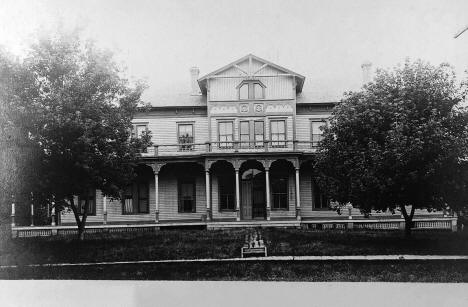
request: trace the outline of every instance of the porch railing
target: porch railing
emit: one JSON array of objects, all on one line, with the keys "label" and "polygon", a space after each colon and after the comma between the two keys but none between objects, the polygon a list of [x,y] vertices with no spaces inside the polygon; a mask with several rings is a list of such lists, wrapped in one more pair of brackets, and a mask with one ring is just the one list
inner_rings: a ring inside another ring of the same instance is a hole
[{"label": "porch railing", "polygon": [[156,156],[189,155],[194,155],[206,153],[239,152],[286,152],[291,151],[314,152],[317,150],[318,142],[314,141],[282,140],[254,140],[250,141],[223,141],[199,143],[160,144],[157,144],[151,147],[148,147],[147,151],[142,153],[142,156],[148,156],[146,157]]}]

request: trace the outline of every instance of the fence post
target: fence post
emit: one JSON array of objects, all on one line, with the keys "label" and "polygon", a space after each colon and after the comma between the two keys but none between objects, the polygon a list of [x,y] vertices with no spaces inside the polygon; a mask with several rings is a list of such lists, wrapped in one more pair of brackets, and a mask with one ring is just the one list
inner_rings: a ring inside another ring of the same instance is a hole
[{"label": "fence post", "polygon": [[452,232],[457,232],[457,219],[456,217],[452,217],[451,222],[451,228]]},{"label": "fence post", "polygon": [[13,201],[11,204],[11,226],[14,227],[16,226],[15,221],[15,204]]},{"label": "fence post", "polygon": [[55,219],[55,203],[56,202],[52,201],[51,216],[51,226],[56,226]]}]

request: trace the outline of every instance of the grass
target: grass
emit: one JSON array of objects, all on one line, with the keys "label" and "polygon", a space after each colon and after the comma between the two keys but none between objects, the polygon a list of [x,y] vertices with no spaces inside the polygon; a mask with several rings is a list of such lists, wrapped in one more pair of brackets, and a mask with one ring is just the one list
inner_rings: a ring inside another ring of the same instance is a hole
[{"label": "grass", "polygon": [[468,282],[468,261],[452,261],[432,261],[428,262],[408,261],[379,261],[375,262],[353,261],[335,262],[245,262],[239,263],[229,262],[221,264],[203,263],[189,264],[185,263],[165,264],[139,264],[83,267],[59,267],[4,269],[0,270],[0,279],[87,279],[110,280],[221,280],[230,281],[234,280],[257,281],[311,281],[384,282]]},{"label": "grass", "polygon": [[292,229],[286,229],[270,228],[263,231],[264,236],[268,245],[268,251],[270,255],[365,255],[388,254],[424,254],[447,255],[453,254],[464,255],[468,255],[468,233],[459,233],[428,231],[414,231],[410,238],[404,237],[403,233],[398,231],[312,231]]},{"label": "grass", "polygon": [[[115,234],[89,234],[84,242],[72,237],[21,238],[15,239],[5,239],[0,242],[0,265],[40,263],[87,262],[175,259],[224,258],[239,257],[247,229],[210,231],[202,230],[167,230],[142,234],[127,233]],[[401,232],[365,232],[315,231],[296,229],[278,229],[272,228],[262,230],[268,249],[268,254],[272,256],[291,255],[356,255],[403,254],[468,255],[468,233],[432,232],[415,232],[411,238],[405,238]]]},{"label": "grass", "polygon": [[165,230],[160,232],[141,234],[126,233],[114,234],[89,234],[84,241],[80,241],[73,237],[67,237],[25,238],[10,240],[3,245],[4,249],[0,251],[0,265],[11,264],[48,263],[77,262],[90,262],[136,260],[169,259],[223,258],[238,257],[240,249],[243,243],[245,230],[232,231],[180,230]]},{"label": "grass", "polygon": [[[20,238],[11,240],[4,232],[0,233],[0,265],[19,265],[16,269],[0,269],[0,279],[144,279],[181,280],[274,280],[297,281],[371,281],[468,282],[468,261],[381,261],[367,262],[363,261],[291,262],[249,262],[150,264],[136,264],[86,267],[55,267],[33,268],[23,265],[35,263],[54,263],[178,259],[221,258],[239,257],[247,229],[210,231],[204,230],[165,230],[152,233],[89,234],[83,242],[73,237]],[[401,232],[342,231],[315,231],[299,229],[284,229],[270,228],[262,231],[270,255],[353,255],[398,254],[468,255],[468,233],[432,232],[414,232],[411,238],[405,238]]]}]

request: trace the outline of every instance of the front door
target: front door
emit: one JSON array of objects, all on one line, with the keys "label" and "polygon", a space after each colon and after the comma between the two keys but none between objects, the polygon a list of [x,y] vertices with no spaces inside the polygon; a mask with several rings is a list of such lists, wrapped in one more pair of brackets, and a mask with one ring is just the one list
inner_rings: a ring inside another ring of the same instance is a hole
[{"label": "front door", "polygon": [[265,190],[265,176],[264,172],[257,169],[249,169],[242,173],[241,195],[242,219],[246,220],[255,219],[265,219],[266,213]]}]

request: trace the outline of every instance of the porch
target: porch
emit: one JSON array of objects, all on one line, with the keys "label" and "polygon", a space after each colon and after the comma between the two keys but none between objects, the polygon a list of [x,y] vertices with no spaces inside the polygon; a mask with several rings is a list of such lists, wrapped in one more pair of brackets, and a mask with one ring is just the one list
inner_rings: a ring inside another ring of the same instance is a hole
[{"label": "porch", "polygon": [[[152,222],[133,224],[124,224],[118,223],[98,224],[92,223],[86,226],[86,233],[92,234],[99,233],[152,232],[174,228],[198,228],[210,230],[219,229],[242,228],[266,228],[270,227],[291,228],[304,228],[314,230],[371,230],[380,231],[399,230],[403,231],[405,224],[404,219],[400,218],[351,218],[347,217],[339,219],[302,219],[301,221],[295,220],[278,220],[224,221],[169,221],[156,223]],[[11,226],[12,238],[77,235],[77,225],[25,226]],[[450,217],[424,218],[415,218],[413,230],[434,230],[457,231],[457,218],[450,215]]]}]

